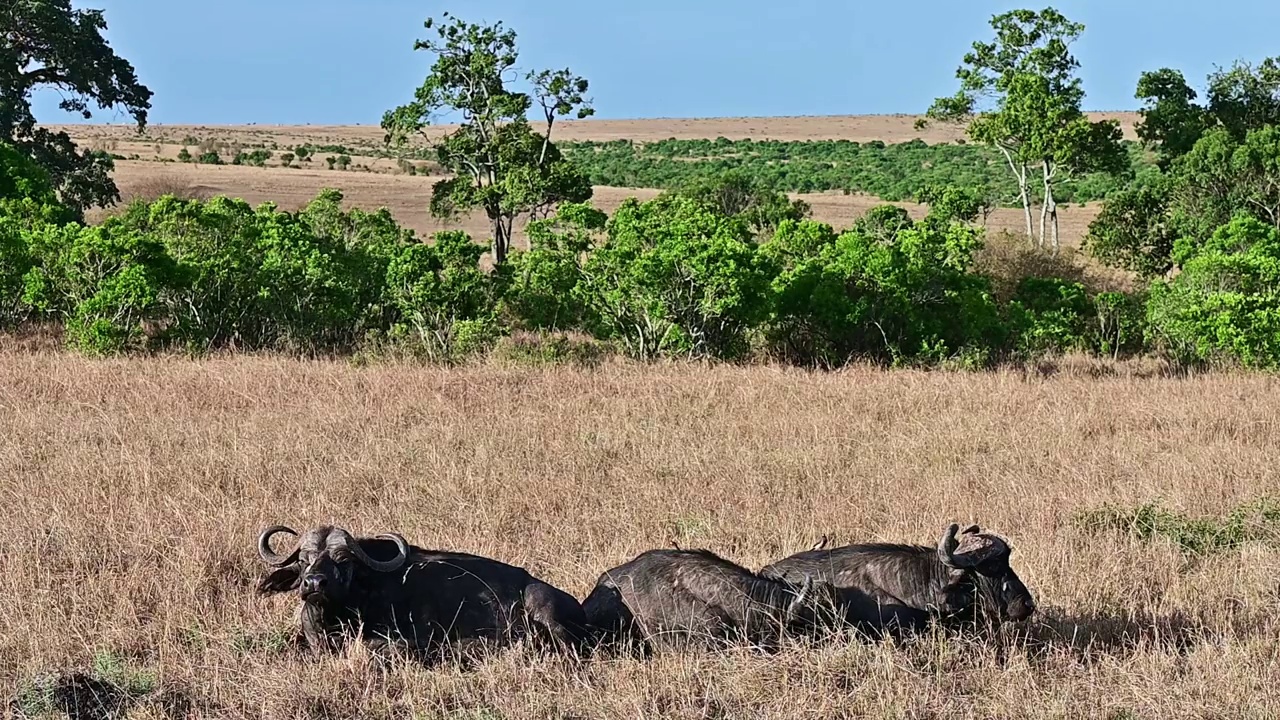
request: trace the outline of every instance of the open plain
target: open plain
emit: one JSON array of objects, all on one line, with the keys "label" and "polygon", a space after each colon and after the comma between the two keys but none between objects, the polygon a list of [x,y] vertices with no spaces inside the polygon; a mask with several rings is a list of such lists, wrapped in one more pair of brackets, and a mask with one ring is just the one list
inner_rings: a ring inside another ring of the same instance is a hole
[{"label": "open plain", "polygon": [[[486,363],[454,369],[252,357],[92,360],[12,345],[0,355],[0,491],[6,510],[0,561],[0,687],[17,688],[10,712],[35,714],[63,700],[42,679],[79,669],[112,678],[123,691],[116,717],[266,718],[717,718],[950,717],[973,718],[1266,718],[1280,715],[1280,629],[1275,538],[1194,554],[1164,535],[1081,525],[1081,512],[1153,502],[1194,518],[1222,516],[1280,486],[1274,454],[1280,440],[1275,378],[1228,373],[1176,378],[1096,361],[1058,364],[1058,374],[1007,371],[982,374],[851,369],[841,372],[609,362],[593,369],[529,369]],[[380,667],[361,650],[319,660],[296,655],[285,643],[295,609],[287,599],[254,597],[253,587],[264,572],[253,546],[263,525],[339,523],[363,534],[395,529],[420,545],[477,552],[522,565],[581,598],[600,572],[652,546],[705,546],[754,568],[809,545],[824,532],[836,543],[875,539],[932,543],[950,521],[975,522],[1012,539],[1015,567],[1037,598],[1041,611],[994,642],[932,636],[900,645],[849,638],[790,646],[774,657],[741,651],[572,662],[513,648],[467,668]]]},{"label": "open plain", "polygon": [[[370,210],[385,206],[402,223],[424,237],[443,229],[463,229],[482,241],[491,230],[480,212],[447,222],[432,218],[426,210],[431,186],[440,176],[405,174],[395,160],[381,156],[384,132],[376,126],[151,125],[141,137],[131,125],[73,125],[53,127],[67,131],[79,143],[132,159],[117,160],[115,177],[124,198],[151,197],[170,191],[204,197],[223,195],[242,198],[254,205],[271,200],[284,209],[298,209],[325,187],[341,188],[350,206]],[[953,142],[964,136],[962,128],[935,125],[918,132],[914,127],[915,115],[611,120],[565,121],[556,125],[556,140],[628,140],[646,142],[671,138],[684,139],[745,138],[790,141],[845,139],[856,141],[904,142],[918,138],[930,143]],[[321,158],[283,168],[275,158],[263,167],[174,163],[183,146],[195,154],[201,142],[232,153],[239,148],[270,146],[284,148],[305,144],[349,147],[352,170],[328,170]],[[870,195],[832,193],[790,194],[811,204],[814,218],[841,230],[881,200]],[[1060,209],[1063,243],[1077,246],[1098,209],[1098,204]],[[658,193],[657,189],[596,187],[593,204],[608,213],[630,195],[646,200]],[[1021,232],[1025,222],[1020,209],[1000,208],[987,219],[989,230]],[[1132,139],[1135,113],[1091,113],[1095,119],[1118,119],[1128,138]],[[916,216],[924,215],[924,206],[902,202]],[[450,130],[450,125],[427,129],[429,136]]]}]

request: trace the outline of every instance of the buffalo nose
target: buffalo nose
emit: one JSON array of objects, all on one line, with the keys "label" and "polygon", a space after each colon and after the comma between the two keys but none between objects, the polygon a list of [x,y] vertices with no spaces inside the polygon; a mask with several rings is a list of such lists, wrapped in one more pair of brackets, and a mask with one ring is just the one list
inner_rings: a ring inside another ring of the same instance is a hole
[{"label": "buffalo nose", "polygon": [[307,595],[320,592],[323,590],[326,583],[326,576],[319,574],[312,574],[305,577],[301,585],[301,590],[302,594]]},{"label": "buffalo nose", "polygon": [[1035,601],[1027,600],[1025,601],[1012,603],[1009,609],[1009,614],[1010,618],[1016,621],[1024,620],[1032,615],[1035,611]]}]

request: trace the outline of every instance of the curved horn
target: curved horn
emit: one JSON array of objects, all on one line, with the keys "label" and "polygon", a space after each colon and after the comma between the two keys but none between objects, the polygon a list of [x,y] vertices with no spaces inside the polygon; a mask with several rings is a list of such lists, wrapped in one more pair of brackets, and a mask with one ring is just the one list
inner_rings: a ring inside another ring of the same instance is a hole
[{"label": "curved horn", "polygon": [[814,581],[812,575],[806,575],[804,580],[787,608],[787,617],[790,618],[794,617],[800,608],[808,601],[813,590]]},{"label": "curved horn", "polygon": [[951,523],[942,536],[937,547],[937,551],[939,559],[944,565],[954,568],[958,567],[954,553],[959,544],[956,535],[959,529],[959,525],[955,523]]},{"label": "curved horn", "polygon": [[357,559],[374,571],[381,572],[393,572],[403,567],[408,560],[409,552],[408,544],[402,536],[396,533],[388,533],[377,536],[378,539],[387,539],[392,541],[396,544],[398,551],[398,557],[388,561],[378,561],[371,558],[359,543],[346,530],[336,529],[340,534],[345,545]]},{"label": "curved horn", "polygon": [[964,535],[967,534],[978,534],[981,532],[978,524],[972,524],[960,531],[960,534]]},{"label": "curved horn", "polygon": [[289,527],[281,525],[275,525],[264,530],[260,535],[258,541],[258,551],[262,560],[269,565],[276,567],[280,567],[296,560],[298,552],[297,547],[287,556],[278,554],[271,549],[270,542],[273,536],[279,533],[286,533],[297,537],[298,533]]},{"label": "curved horn", "polygon": [[823,534],[818,542],[811,546],[810,550],[815,551],[823,549],[827,544],[829,539],[827,535]]}]

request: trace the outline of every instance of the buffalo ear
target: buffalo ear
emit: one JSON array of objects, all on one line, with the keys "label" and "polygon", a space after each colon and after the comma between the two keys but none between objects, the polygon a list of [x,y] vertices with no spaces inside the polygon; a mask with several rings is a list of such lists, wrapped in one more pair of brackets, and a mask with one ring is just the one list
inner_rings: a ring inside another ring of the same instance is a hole
[{"label": "buffalo ear", "polygon": [[287,592],[297,589],[300,584],[301,574],[298,565],[291,565],[272,572],[260,581],[257,589],[258,593],[263,595],[277,593]]}]

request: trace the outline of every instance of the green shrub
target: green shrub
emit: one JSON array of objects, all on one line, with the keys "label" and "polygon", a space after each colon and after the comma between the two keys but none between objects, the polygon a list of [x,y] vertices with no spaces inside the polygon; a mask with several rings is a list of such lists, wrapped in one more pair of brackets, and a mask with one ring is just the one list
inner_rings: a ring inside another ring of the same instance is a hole
[{"label": "green shrub", "polygon": [[721,216],[702,203],[684,197],[666,196],[642,203],[632,197],[622,204],[607,224],[607,237],[591,252],[584,265],[580,291],[589,309],[600,318],[600,332],[607,338],[619,340],[631,356],[639,358],[670,356],[730,358],[742,356],[748,349],[748,333],[767,317],[769,305],[769,279],[772,273],[765,258],[759,254],[744,220]]},{"label": "green shrub", "polygon": [[156,240],[133,230],[113,218],[100,226],[84,228],[76,224],[38,228],[28,234],[28,244],[34,263],[24,279],[24,302],[36,312],[65,319],[67,344],[89,354],[111,354],[141,345],[144,340],[141,322],[167,316],[175,290],[183,285],[182,273]]},{"label": "green shrub", "polygon": [[1094,352],[1116,358],[1138,354],[1146,349],[1147,326],[1146,321],[1146,295],[1115,292],[1103,292],[1094,297],[1094,315],[1095,321],[1090,347]]},{"label": "green shrub", "polygon": [[394,339],[411,344],[418,353],[435,360],[447,360],[464,351],[474,351],[478,343],[494,335],[483,325],[496,323],[493,282],[480,268],[479,261],[486,249],[473,242],[466,233],[454,231],[436,233],[433,244],[407,244],[401,247],[390,260],[386,274],[386,299],[395,316],[391,334]]},{"label": "green shrub", "polygon": [[371,326],[381,326],[388,320],[382,304],[385,268],[394,247],[408,236],[384,214],[342,213],[339,193],[327,190],[300,213],[279,212],[272,203],[253,208],[243,201],[218,198],[203,202],[164,197],[152,203],[134,203],[118,221],[156,239],[182,268],[188,282],[179,290],[175,304],[177,323],[172,335],[200,349],[228,346],[290,350],[346,349],[355,346]]},{"label": "green shrub", "polygon": [[1085,349],[1089,343],[1088,335],[1094,324],[1094,309],[1082,284],[1055,278],[1027,277],[1020,282],[1008,307],[1010,329],[1016,335],[1015,352],[1022,357],[1034,357],[1048,353],[1059,353]]},{"label": "green shrub", "polygon": [[971,358],[984,356],[980,350],[1000,345],[1004,334],[987,280],[968,272],[975,251],[981,247],[981,231],[967,224],[936,218],[914,223],[895,208],[869,213],[869,219],[831,241],[815,227],[808,230],[818,241],[808,243],[808,254],[781,250],[768,246],[792,241],[791,231],[781,232],[761,252],[792,259],[772,283],[777,295],[769,341],[773,354],[801,364],[840,365],[857,356],[893,363],[938,362],[959,355]]},{"label": "green shrub", "polygon": [[1183,271],[1171,280],[1153,283],[1150,292],[1147,318],[1158,346],[1183,362],[1206,363],[1226,361],[1253,368],[1280,368],[1280,235],[1275,228],[1250,217],[1240,216],[1218,230],[1202,246],[1190,237],[1175,246],[1175,258]]},{"label": "green shrub", "polygon": [[503,269],[500,279],[502,286],[501,313],[514,328],[533,330],[579,329],[588,330],[598,328],[599,321],[586,302],[581,285],[583,259],[594,246],[607,222],[607,216],[589,205],[566,203],[559,208],[556,217],[529,222],[526,231],[529,237],[530,251],[513,251]]},{"label": "green shrub", "polygon": [[263,149],[258,149],[247,153],[243,152],[237,153],[233,160],[233,164],[238,165],[249,165],[259,167],[263,167],[266,163],[273,155],[271,151]]}]

